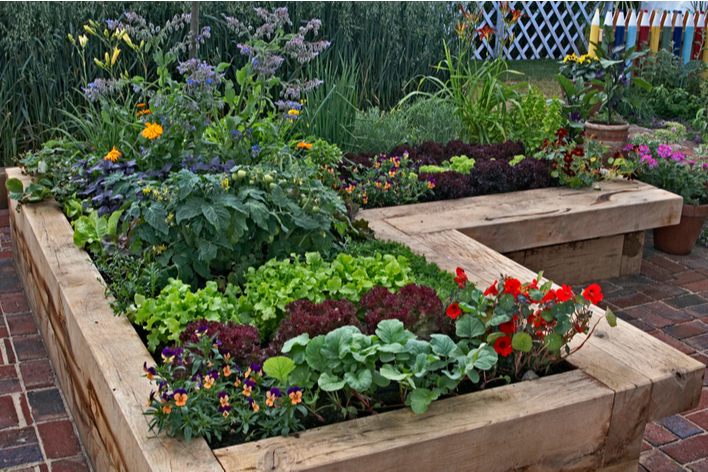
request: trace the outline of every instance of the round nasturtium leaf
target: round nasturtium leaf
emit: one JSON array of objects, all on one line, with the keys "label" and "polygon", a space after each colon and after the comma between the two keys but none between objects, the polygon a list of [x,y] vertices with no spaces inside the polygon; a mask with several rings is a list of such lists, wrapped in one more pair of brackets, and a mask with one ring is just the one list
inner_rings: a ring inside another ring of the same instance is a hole
[{"label": "round nasturtium leaf", "polygon": [[533,344],[532,339],[530,335],[522,332],[523,333],[515,333],[512,339],[512,348],[524,352],[529,352],[532,348]]}]

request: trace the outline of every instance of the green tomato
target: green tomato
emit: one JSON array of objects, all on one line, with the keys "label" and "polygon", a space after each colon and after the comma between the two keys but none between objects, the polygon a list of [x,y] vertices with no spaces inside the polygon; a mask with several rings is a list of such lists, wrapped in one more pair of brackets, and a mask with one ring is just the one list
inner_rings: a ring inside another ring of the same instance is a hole
[{"label": "green tomato", "polygon": [[313,206],[312,208],[313,212],[318,212],[320,208],[317,206]]},{"label": "green tomato", "polygon": [[271,175],[267,174],[266,173],[263,177],[263,181],[268,184],[272,182],[273,182],[273,178]]},{"label": "green tomato", "polygon": [[272,243],[274,240],[274,239],[273,235],[270,235],[268,239],[268,243]]},{"label": "green tomato", "polygon": [[277,185],[273,182],[272,181],[269,185],[269,187],[272,191],[276,186]]},{"label": "green tomato", "polygon": [[245,170],[241,169],[236,173],[237,177],[237,180],[241,180],[246,177],[247,173]]}]

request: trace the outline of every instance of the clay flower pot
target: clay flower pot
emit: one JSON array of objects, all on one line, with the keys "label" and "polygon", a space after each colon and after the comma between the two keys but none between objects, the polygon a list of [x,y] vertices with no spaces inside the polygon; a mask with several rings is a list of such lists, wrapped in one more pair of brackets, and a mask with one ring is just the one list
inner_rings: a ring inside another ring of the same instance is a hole
[{"label": "clay flower pot", "polygon": [[696,206],[684,204],[682,210],[681,220],[678,225],[656,228],[653,230],[654,238],[654,247],[660,251],[670,254],[677,255],[686,255],[691,253],[697,240],[708,217],[708,204]]},{"label": "clay flower pot", "polygon": [[614,125],[609,125],[588,121],[585,124],[585,131],[587,136],[610,148],[603,156],[608,157],[614,156],[615,152],[620,151],[628,144],[628,132],[630,125],[625,123]]}]

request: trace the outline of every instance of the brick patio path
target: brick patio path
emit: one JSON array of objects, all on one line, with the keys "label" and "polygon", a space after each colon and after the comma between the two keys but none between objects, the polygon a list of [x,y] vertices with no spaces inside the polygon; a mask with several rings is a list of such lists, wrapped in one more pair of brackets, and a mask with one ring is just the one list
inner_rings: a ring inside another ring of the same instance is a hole
[{"label": "brick patio path", "polygon": [[[0,210],[0,310],[2,317],[0,328],[0,454],[0,470],[75,471],[89,470],[84,451],[64,401],[32,315],[29,310],[12,262],[7,210]],[[606,299],[600,306],[610,306],[619,317],[674,347],[708,365],[708,248],[697,247],[690,256],[673,256],[660,253],[653,248],[651,232],[647,232],[641,275],[600,282]],[[700,405],[696,409],[647,425],[640,462],[639,471],[708,471],[708,379],[704,383]]]},{"label": "brick patio path", "polygon": [[78,472],[91,470],[71,416],[67,408],[33,316],[28,306],[13,264],[8,217],[8,210],[0,210],[0,449],[0,470],[19,471],[29,471]]}]

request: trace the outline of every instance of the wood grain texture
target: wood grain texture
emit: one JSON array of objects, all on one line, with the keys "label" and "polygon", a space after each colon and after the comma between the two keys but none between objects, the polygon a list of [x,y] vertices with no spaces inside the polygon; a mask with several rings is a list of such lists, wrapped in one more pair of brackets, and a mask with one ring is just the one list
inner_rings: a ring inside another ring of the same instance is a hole
[{"label": "wood grain texture", "polygon": [[620,277],[622,258],[622,253],[625,239],[624,234],[606,237],[522,250],[504,254],[504,256],[535,272],[543,270],[548,279],[554,280],[571,285],[577,285]]},{"label": "wood grain texture", "polygon": [[[84,251],[73,245],[72,228],[54,201],[24,206],[16,213],[16,202],[12,201],[11,218],[13,254],[28,300],[34,312],[47,349],[90,459],[96,470],[146,471],[151,470],[188,470],[223,471],[204,439],[198,439],[187,442],[162,436],[149,440],[148,418],[142,415],[144,406],[152,386],[142,375],[142,362],[153,363],[152,358],[127,318],[114,316],[99,280],[100,275]],[[21,178],[26,185],[29,180],[16,169],[8,169],[9,177]]]},{"label": "wood grain texture", "polygon": [[[307,431],[297,437],[273,438],[214,451],[226,471],[276,470],[281,471],[343,471],[381,470],[392,471],[433,470],[498,471],[521,470],[598,470],[602,465],[605,439],[609,425],[614,393],[580,371],[573,371],[529,382],[525,382],[434,402],[424,415],[415,415],[408,409],[400,410]],[[490,454],[489,450],[498,450],[501,444],[510,445],[498,454]],[[539,437],[539,428],[543,428],[543,440],[533,440]]]},{"label": "wood grain texture", "polygon": [[602,191],[590,189],[551,188],[507,193],[362,211],[356,216],[370,221],[385,220],[391,225],[407,234],[429,233],[455,229],[500,253],[505,253],[526,249],[598,238],[676,224],[680,221],[682,200],[679,196],[637,181],[616,180],[601,183]]},{"label": "wood grain texture", "polygon": [[632,233],[628,233],[624,235],[624,241],[620,266],[620,272],[619,276],[638,274],[640,272],[643,254],[645,234],[644,230]]}]

